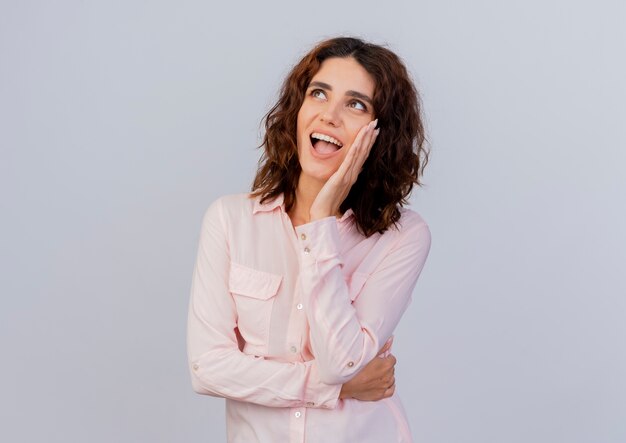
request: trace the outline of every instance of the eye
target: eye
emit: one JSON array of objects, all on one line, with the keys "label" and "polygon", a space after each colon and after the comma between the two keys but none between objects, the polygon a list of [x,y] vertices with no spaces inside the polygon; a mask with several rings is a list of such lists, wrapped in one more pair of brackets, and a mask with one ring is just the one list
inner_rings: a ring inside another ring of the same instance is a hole
[{"label": "eye", "polygon": [[313,89],[310,93],[311,96],[317,98],[322,99],[326,99],[326,95],[324,91],[320,89]]},{"label": "eye", "polygon": [[352,100],[349,104],[349,106],[362,111],[367,111],[367,106],[362,102],[358,100]]}]

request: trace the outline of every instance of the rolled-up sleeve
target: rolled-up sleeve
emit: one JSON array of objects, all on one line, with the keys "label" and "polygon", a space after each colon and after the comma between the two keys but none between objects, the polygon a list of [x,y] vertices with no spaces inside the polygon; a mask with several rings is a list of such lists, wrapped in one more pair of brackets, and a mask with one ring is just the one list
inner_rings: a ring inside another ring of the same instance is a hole
[{"label": "rolled-up sleeve", "polygon": [[194,268],[188,314],[187,341],[188,361],[193,389],[198,393],[234,399],[274,407],[309,407],[332,408],[336,407],[341,385],[324,383],[316,360],[304,362],[283,362],[245,354],[239,348],[236,330],[237,326],[237,310],[228,286],[230,267],[229,245],[221,201],[217,200],[208,209],[203,219],[196,264]]},{"label": "rolled-up sleeve", "polygon": [[401,226],[399,230],[385,232],[386,240],[390,242],[384,257],[371,273],[367,275],[358,293],[351,296],[342,269],[343,263],[340,252],[339,234],[336,217],[329,217],[296,227],[301,257],[300,282],[310,327],[310,337],[312,350],[319,365],[321,380],[326,383],[345,383],[374,358],[379,350],[390,337],[410,302],[417,280],[422,270],[430,249],[431,236],[427,224],[418,217],[408,217],[400,220]]}]

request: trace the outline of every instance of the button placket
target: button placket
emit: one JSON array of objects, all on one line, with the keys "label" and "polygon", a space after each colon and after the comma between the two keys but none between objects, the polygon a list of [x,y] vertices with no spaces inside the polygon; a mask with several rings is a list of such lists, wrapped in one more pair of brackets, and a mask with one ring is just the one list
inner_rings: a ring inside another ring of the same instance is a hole
[{"label": "button placket", "polygon": [[303,250],[304,254],[310,254],[311,251],[310,246],[307,241],[308,239],[308,237],[306,233],[302,232],[301,234],[300,232],[300,238],[303,244]]}]

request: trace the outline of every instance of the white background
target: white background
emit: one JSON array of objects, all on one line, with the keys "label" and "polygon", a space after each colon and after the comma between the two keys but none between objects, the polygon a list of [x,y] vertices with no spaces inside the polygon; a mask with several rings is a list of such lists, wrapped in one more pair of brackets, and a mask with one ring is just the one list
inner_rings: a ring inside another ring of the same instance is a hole
[{"label": "white background", "polygon": [[223,400],[192,393],[186,361],[185,329],[190,282],[202,213],[218,195],[249,190],[259,154],[260,119],[273,103],[286,72],[317,40],[341,34],[356,35],[388,46],[404,58],[422,94],[432,153],[423,188],[413,194],[412,205],[429,223],[433,237],[431,253],[394,343],[399,387],[417,443],[623,443],[626,439],[626,221],[624,164],[626,160],[626,4],[622,1],[521,1],[301,2],[99,1],[0,1],[0,286],[0,441],[7,442],[224,442]]}]

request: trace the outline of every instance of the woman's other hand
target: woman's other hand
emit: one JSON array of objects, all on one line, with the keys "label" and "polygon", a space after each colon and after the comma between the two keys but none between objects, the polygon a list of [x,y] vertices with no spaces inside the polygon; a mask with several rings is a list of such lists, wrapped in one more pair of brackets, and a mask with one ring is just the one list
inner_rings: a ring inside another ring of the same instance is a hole
[{"label": "woman's other hand", "polygon": [[379,129],[375,129],[377,123],[377,119],[361,128],[339,168],[327,181],[318,194],[310,209],[310,215],[311,221],[320,219],[338,214],[340,206],[347,196],[352,186],[356,181],[366,159],[369,154],[379,132]]},{"label": "woman's other hand", "polygon": [[340,400],[349,398],[364,401],[377,401],[392,396],[395,390],[395,378],[394,373],[395,369],[396,359],[393,355],[388,352],[392,343],[391,338],[380,351],[377,356],[349,381],[343,384],[339,396]]}]

